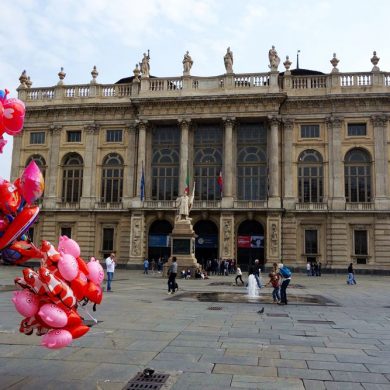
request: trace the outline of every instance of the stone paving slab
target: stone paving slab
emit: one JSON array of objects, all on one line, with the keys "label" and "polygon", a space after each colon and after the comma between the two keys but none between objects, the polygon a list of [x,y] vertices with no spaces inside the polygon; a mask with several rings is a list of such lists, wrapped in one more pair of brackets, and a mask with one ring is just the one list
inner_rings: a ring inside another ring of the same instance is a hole
[{"label": "stone paving slab", "polygon": [[[352,289],[345,285],[345,279],[335,275],[327,275],[321,278],[308,278],[303,275],[294,275],[294,284],[302,284],[306,289],[295,289],[299,294],[318,295],[336,302],[338,306],[293,305],[279,306],[264,302],[259,304],[245,303],[183,301],[166,297],[166,280],[155,275],[145,276],[135,271],[118,270],[113,285],[114,293],[106,295],[94,314],[101,322],[92,328],[86,336],[74,341],[70,346],[61,350],[48,350],[39,346],[40,338],[36,336],[27,336],[17,333],[21,317],[16,313],[10,300],[13,292],[0,290],[0,389],[80,389],[119,390],[138,372],[148,366],[171,375],[163,390],[224,390],[228,388],[247,389],[275,389],[304,390],[340,389],[390,390],[390,312],[382,306],[389,305],[385,297],[390,295],[390,285],[386,277],[360,275],[358,287]],[[191,293],[216,291],[230,293],[236,291],[230,285],[211,286],[203,281],[180,281],[181,290]],[[0,285],[9,284],[20,272],[20,268],[0,267]],[[330,323],[304,323],[299,320],[316,321],[333,321],[334,325]],[[207,310],[212,306],[221,306],[221,311]],[[257,312],[260,306],[265,308],[265,313],[260,316]],[[216,281],[225,281],[224,277],[214,277]],[[288,317],[278,317],[281,313]]]}]

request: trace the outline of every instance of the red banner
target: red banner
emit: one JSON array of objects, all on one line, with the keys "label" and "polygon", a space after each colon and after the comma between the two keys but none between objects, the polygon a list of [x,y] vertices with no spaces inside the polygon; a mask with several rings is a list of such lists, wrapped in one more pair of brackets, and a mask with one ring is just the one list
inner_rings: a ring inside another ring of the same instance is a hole
[{"label": "red banner", "polygon": [[238,236],[238,248],[250,248],[251,246],[251,236]]}]

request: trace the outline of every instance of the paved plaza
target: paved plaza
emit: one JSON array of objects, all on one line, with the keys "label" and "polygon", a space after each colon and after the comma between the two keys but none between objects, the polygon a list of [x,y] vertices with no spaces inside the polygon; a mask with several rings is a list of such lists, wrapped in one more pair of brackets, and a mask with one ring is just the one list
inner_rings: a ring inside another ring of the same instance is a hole
[{"label": "paved plaza", "polygon": [[[180,288],[176,295],[167,295],[166,282],[159,274],[143,275],[141,271],[118,270],[115,274],[112,293],[105,293],[103,301],[94,314],[100,322],[86,335],[62,350],[49,350],[39,346],[40,337],[20,335],[18,330],[21,317],[15,310],[11,301],[13,278],[21,274],[21,268],[0,267],[0,389],[121,389],[139,372],[148,367],[170,376],[161,389],[190,390],[200,389],[215,390],[231,388],[252,389],[287,389],[291,390],[312,389],[347,389],[390,390],[390,277],[382,276],[357,275],[357,286],[347,286],[345,275],[324,275],[320,278],[294,273],[290,292],[290,304],[286,306],[273,305],[270,300],[271,288],[262,289],[263,298],[258,302],[252,302],[243,297],[244,288],[230,285],[235,276],[226,277],[218,276],[205,280],[178,280]],[[257,312],[262,307],[266,308],[262,315]]]}]

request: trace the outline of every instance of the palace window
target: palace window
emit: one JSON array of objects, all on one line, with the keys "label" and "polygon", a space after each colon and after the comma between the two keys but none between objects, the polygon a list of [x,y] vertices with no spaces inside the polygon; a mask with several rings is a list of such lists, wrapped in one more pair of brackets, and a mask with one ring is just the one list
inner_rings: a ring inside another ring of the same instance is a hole
[{"label": "palace window", "polygon": [[72,238],[72,228],[68,226],[61,226],[60,231],[60,235],[63,236],[67,236],[68,238]]},{"label": "palace window", "polygon": [[368,251],[368,231],[366,230],[354,230],[354,254],[356,258],[358,264],[365,264],[367,263]]},{"label": "palace window", "polygon": [[114,237],[115,229],[111,227],[103,227],[103,231],[102,248],[103,253],[108,256],[110,253],[114,251]]},{"label": "palace window", "polygon": [[117,129],[113,130],[107,130],[106,133],[106,142],[122,142],[122,137],[123,133],[122,129]]},{"label": "palace window", "polygon": [[263,123],[258,124],[240,124],[237,130],[237,196],[239,200],[266,200],[268,193],[267,166],[267,130]]},{"label": "palace window", "polygon": [[67,142],[81,142],[81,131],[67,131]]},{"label": "palace window", "polygon": [[31,132],[30,135],[30,144],[44,144],[45,142],[45,132]]},{"label": "palace window", "polygon": [[301,125],[301,138],[319,138],[320,136],[320,126],[318,125]]},{"label": "palace window", "polygon": [[314,229],[305,229],[305,254],[308,255],[314,255],[318,254],[318,230]]},{"label": "palace window", "polygon": [[63,172],[62,189],[62,202],[66,202],[73,203],[79,202],[82,194],[83,168],[83,161],[80,155],[75,153],[71,153],[66,156],[62,168]]},{"label": "palace window", "polygon": [[122,157],[115,153],[111,153],[105,157],[103,163],[102,176],[101,201],[107,203],[114,203],[121,202],[122,197],[123,193],[123,162]]},{"label": "palace window", "polygon": [[197,189],[195,193],[196,199],[201,200],[215,200],[221,198],[221,192],[217,182],[217,180],[222,168],[222,153],[223,131],[219,125],[199,125],[195,131],[194,142],[194,179],[196,183]]},{"label": "palace window", "polygon": [[298,195],[300,203],[317,203],[323,201],[323,162],[321,154],[314,150],[306,150],[299,155],[298,164]]},{"label": "palace window", "polygon": [[152,131],[152,162],[151,166],[152,170],[152,200],[172,200],[178,198],[179,169],[180,157],[180,132],[178,128],[174,126],[159,126]]},{"label": "palace window", "polygon": [[36,154],[29,157],[26,163],[26,168],[30,162],[33,161],[35,162],[41,171],[41,172],[44,178],[45,176],[46,166],[46,162],[44,158],[40,155]]},{"label": "palace window", "polygon": [[371,202],[371,159],[369,154],[365,151],[361,149],[353,149],[346,154],[345,161],[345,192],[346,202]]},{"label": "palace window", "polygon": [[367,132],[366,125],[365,123],[351,123],[353,124],[348,124],[348,136],[366,136]]}]

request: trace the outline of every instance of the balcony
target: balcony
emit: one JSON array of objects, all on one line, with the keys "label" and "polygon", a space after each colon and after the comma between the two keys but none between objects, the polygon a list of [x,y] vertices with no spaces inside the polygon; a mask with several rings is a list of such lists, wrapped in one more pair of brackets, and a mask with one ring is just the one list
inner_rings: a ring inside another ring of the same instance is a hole
[{"label": "balcony", "polygon": [[104,210],[119,210],[123,209],[123,205],[122,202],[96,202],[95,205],[95,209]]},{"label": "balcony", "polygon": [[220,209],[221,207],[221,202],[220,200],[216,200],[212,201],[211,200],[205,201],[206,200],[202,200],[200,201],[194,201],[192,208],[193,209]]},{"label": "balcony", "polygon": [[250,201],[240,200],[238,201],[234,201],[233,206],[236,209],[265,209],[269,206],[268,205],[267,201]]},{"label": "balcony", "polygon": [[349,211],[371,211],[375,210],[375,204],[370,202],[366,202],[354,203],[348,202],[350,203],[346,203],[346,210]]},{"label": "balcony", "polygon": [[296,203],[296,210],[299,211],[324,211],[328,210],[328,207],[326,203]]},{"label": "balcony", "polygon": [[142,205],[144,208],[151,209],[167,209],[171,210],[176,208],[176,202],[173,200],[145,200]]},{"label": "balcony", "polygon": [[78,202],[59,202],[56,204],[56,208],[59,209],[75,210],[80,209],[80,203]]}]

